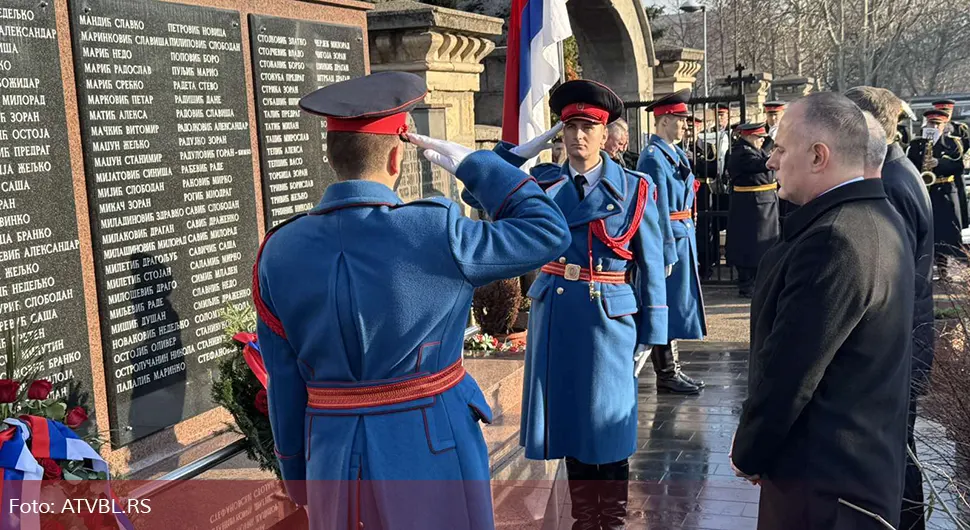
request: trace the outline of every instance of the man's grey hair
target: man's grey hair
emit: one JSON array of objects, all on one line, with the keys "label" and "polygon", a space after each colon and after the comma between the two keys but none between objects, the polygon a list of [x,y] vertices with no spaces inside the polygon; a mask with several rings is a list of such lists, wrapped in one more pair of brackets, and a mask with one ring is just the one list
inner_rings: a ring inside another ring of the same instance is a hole
[{"label": "man's grey hair", "polygon": [[868,144],[865,161],[865,175],[867,178],[874,177],[879,177],[876,173],[880,170],[884,162],[888,146],[885,131],[882,124],[869,112],[863,111],[867,124],[869,133]]},{"label": "man's grey hair", "polygon": [[898,122],[903,110],[904,102],[900,99],[890,90],[878,87],[866,86],[856,86],[845,92],[846,97],[853,101],[861,110],[869,112],[880,122],[887,138],[895,138]]},{"label": "man's grey hair", "polygon": [[811,142],[825,143],[835,159],[848,168],[864,168],[868,149],[869,137],[868,127],[862,110],[848,98],[835,92],[818,92],[798,99],[797,103],[801,110],[802,132]]},{"label": "man's grey hair", "polygon": [[623,118],[618,118],[618,119],[607,125],[608,133],[609,137],[618,137],[629,134],[629,128],[627,123]]}]

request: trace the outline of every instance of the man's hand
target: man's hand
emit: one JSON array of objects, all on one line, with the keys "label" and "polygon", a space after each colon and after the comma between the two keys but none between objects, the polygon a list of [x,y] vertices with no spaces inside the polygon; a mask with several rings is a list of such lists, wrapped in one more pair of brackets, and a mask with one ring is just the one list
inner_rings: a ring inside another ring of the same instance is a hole
[{"label": "man's hand", "polygon": [[930,170],[937,167],[939,163],[939,159],[934,157],[935,158],[931,158],[928,165]]},{"label": "man's hand", "polygon": [[651,345],[638,344],[634,354],[634,376],[638,377],[647,360],[649,359],[652,349]]},{"label": "man's hand", "polygon": [[450,173],[454,175],[463,160],[474,151],[462,145],[444,140],[440,140],[417,134],[408,133],[408,138],[410,142],[423,149],[425,158],[435,164],[440,166]]},{"label": "man's hand", "polygon": [[525,143],[510,149],[510,152],[518,156],[526,159],[530,159],[536,156],[544,150],[552,148],[552,141],[559,133],[563,127],[563,123],[559,122],[555,126],[531,140]]},{"label": "man's hand", "polygon": [[669,277],[672,273],[673,268],[675,264],[671,264],[666,266],[665,267],[665,277]]},{"label": "man's hand", "polygon": [[729,450],[729,458],[731,467],[737,476],[746,479],[754,485],[760,485],[761,480],[760,475],[748,475],[738,468],[733,461],[733,451],[736,434],[736,432],[732,435],[731,446]]}]

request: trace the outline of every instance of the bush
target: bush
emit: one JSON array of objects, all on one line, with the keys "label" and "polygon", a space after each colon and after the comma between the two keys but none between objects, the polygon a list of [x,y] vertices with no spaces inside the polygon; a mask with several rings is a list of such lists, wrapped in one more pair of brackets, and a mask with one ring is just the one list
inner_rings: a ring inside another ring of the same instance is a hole
[{"label": "bush", "polygon": [[515,277],[490,283],[475,290],[472,307],[474,317],[482,332],[489,335],[504,335],[510,332],[518,314],[522,299],[519,278]]}]

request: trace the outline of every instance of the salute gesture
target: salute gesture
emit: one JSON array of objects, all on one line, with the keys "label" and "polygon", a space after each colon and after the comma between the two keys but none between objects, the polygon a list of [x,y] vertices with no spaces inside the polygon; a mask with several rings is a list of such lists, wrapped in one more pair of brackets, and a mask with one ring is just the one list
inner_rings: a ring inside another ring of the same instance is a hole
[{"label": "salute gesture", "polygon": [[536,156],[543,151],[553,147],[552,142],[559,134],[563,128],[563,122],[561,121],[545,132],[533,139],[516,147],[511,148],[510,152],[518,156],[526,159],[530,159]]}]

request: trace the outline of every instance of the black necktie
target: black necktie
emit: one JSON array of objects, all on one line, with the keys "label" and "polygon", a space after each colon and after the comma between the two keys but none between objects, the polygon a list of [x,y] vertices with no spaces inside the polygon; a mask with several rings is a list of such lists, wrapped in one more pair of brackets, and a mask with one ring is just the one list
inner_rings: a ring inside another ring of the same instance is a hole
[{"label": "black necktie", "polygon": [[587,181],[584,175],[579,174],[574,177],[574,185],[577,191],[580,202],[584,199],[585,195],[585,191],[584,187]]}]

